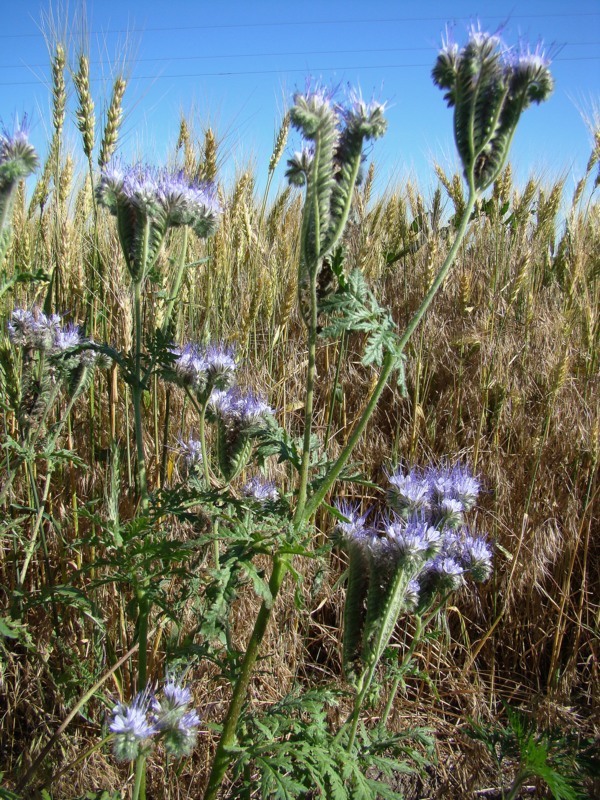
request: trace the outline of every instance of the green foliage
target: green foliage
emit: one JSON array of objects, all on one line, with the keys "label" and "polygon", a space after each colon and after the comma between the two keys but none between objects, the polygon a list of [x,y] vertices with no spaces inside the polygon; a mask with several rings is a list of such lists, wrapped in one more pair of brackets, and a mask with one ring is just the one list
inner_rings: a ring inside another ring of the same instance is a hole
[{"label": "green foliage", "polygon": [[503,777],[505,764],[509,762],[516,763],[514,779],[509,789],[503,790],[503,796],[511,800],[516,797],[521,786],[528,780],[540,780],[545,783],[555,800],[584,800],[586,796],[585,779],[600,777],[600,765],[595,742],[576,735],[567,734],[558,729],[540,729],[531,715],[515,710],[504,703],[507,725],[470,722],[465,732],[472,738],[483,743],[497,766],[499,776]]},{"label": "green foliage", "polygon": [[235,782],[230,797],[250,797],[250,790],[260,786],[261,797],[267,800],[287,800],[307,796],[329,798],[337,800],[376,800],[380,798],[399,800],[404,796],[391,787],[398,775],[418,772],[433,759],[433,743],[428,731],[417,729],[396,733],[379,730],[369,734],[363,729],[355,752],[349,753],[341,741],[331,734],[327,715],[338,703],[337,695],[327,689],[296,691],[288,695],[262,715],[248,714],[242,718],[235,754],[234,774]]},{"label": "green foliage", "polygon": [[366,366],[370,365],[381,367],[385,353],[390,353],[394,355],[395,368],[399,371],[398,385],[404,388],[404,357],[398,346],[398,337],[395,323],[389,312],[380,306],[360,270],[354,270],[347,278],[341,277],[340,286],[336,292],[322,301],[319,309],[328,315],[328,323],[321,331],[322,337],[339,337],[343,332],[358,331],[367,334],[362,362]]}]

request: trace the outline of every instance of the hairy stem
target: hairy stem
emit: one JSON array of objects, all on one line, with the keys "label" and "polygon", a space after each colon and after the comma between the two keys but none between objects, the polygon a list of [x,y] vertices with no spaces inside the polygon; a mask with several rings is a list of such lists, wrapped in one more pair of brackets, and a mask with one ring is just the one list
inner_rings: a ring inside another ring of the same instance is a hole
[{"label": "hairy stem", "polygon": [[[304,517],[309,518],[318,508],[349,459],[357,443],[376,407],[395,364],[395,358],[388,352],[384,357],[382,368],[379,379],[360,419],[357,423],[349,438],[345,447],[317,490],[308,502],[304,510]],[[444,262],[424,299],[407,326],[397,345],[397,351],[402,352],[413,333],[421,321],[447,275],[465,235],[478,195],[471,183],[469,198],[454,242]]]},{"label": "hairy stem", "polygon": [[295,523],[303,521],[307,495],[310,458],[315,377],[316,371],[317,308],[316,283],[316,274],[311,274],[310,291],[310,316],[308,334],[308,364],[306,382],[303,447],[297,503],[294,518]]},{"label": "hairy stem", "polygon": [[143,441],[142,406],[143,389],[141,371],[142,323],[141,280],[136,280],[134,284],[134,312],[135,318],[134,325],[135,329],[134,348],[134,379],[132,389],[132,395],[134,410],[134,418],[137,455],[137,467],[138,485],[141,501],[141,508],[143,515],[147,512],[149,504],[146,471],[146,466]]},{"label": "hairy stem", "polygon": [[275,555],[272,572],[269,583],[272,600],[263,602],[257,616],[241,667],[240,674],[235,685],[232,697],[226,718],[224,722],[221,737],[217,747],[205,795],[203,800],[216,800],[221,784],[234,755],[229,750],[234,743],[237,727],[256,660],[272,611],[275,600],[278,594],[288,569],[287,559],[281,555]]},{"label": "hairy stem", "polygon": [[132,800],[145,800],[146,796],[145,787],[145,778],[146,772],[145,768],[146,764],[146,755],[139,755],[136,761],[135,781],[133,789]]},{"label": "hairy stem", "polygon": [[188,244],[188,226],[183,226],[183,239],[181,253],[177,271],[169,292],[169,296],[163,320],[162,329],[163,334],[167,334],[171,322],[173,313],[187,264],[186,259]]}]

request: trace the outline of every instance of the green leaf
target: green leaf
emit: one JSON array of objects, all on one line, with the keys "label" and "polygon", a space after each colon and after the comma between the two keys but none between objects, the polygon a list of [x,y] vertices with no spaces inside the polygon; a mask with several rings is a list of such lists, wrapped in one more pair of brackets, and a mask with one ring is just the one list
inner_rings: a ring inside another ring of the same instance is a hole
[{"label": "green leaf", "polygon": [[252,582],[254,589],[258,596],[264,600],[266,607],[270,608],[273,602],[273,598],[267,581],[263,578],[262,574],[258,572],[254,564],[250,561],[246,561],[243,566],[245,572]]},{"label": "green leaf", "polygon": [[7,638],[16,639],[20,638],[20,633],[18,628],[9,618],[5,617],[0,617],[0,636],[3,636]]}]

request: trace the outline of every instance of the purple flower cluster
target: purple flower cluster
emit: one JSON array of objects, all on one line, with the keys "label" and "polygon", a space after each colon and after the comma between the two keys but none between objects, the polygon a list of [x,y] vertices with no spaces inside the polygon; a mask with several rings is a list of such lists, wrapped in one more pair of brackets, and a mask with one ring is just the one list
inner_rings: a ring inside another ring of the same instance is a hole
[{"label": "purple flower cluster", "polygon": [[186,440],[179,440],[180,451],[187,469],[191,470],[202,464],[203,457],[202,454],[202,445],[200,441],[190,437]]},{"label": "purple flower cluster", "polygon": [[264,504],[269,501],[276,502],[279,497],[279,493],[274,483],[270,481],[266,481],[259,476],[254,476],[243,486],[242,491],[243,495]]},{"label": "purple flower cluster", "polygon": [[126,167],[114,161],[103,169],[96,191],[98,201],[116,215],[122,210],[136,212],[144,218],[158,222],[166,228],[188,225],[202,238],[210,236],[215,231],[221,208],[213,185],[190,182],[182,172],[173,172],[140,164]]},{"label": "purple flower cluster", "polygon": [[460,465],[449,468],[445,467],[439,468],[430,467],[424,470],[413,469],[406,473],[398,470],[389,476],[388,503],[397,513],[406,518],[421,515],[427,517],[435,525],[442,523],[449,527],[456,527],[462,523],[464,512],[470,511],[475,505],[481,486],[479,480],[467,469]]},{"label": "purple flower cluster", "polygon": [[198,345],[190,343],[174,351],[176,358],[173,365],[173,369],[176,382],[200,394],[207,389],[226,390],[232,386],[236,367],[233,348],[227,346],[220,343],[212,344],[204,348]]},{"label": "purple flower cluster", "polygon": [[197,728],[201,721],[196,711],[188,709],[192,699],[191,691],[171,680],[164,685],[161,700],[147,690],[137,695],[129,706],[119,702],[113,709],[109,726],[110,731],[115,735],[113,750],[116,758],[121,761],[131,761],[150,746],[150,740],[156,736],[161,738],[168,753],[176,757],[186,756],[190,754],[197,740]]},{"label": "purple flower cluster", "polygon": [[517,47],[508,47],[499,35],[486,32],[478,24],[470,26],[467,44],[460,49],[447,31],[432,71],[433,82],[445,92],[444,96],[449,106],[454,108],[455,141],[464,169],[465,178],[473,183],[475,189],[483,191],[493,183],[506,161],[513,136],[522,113],[532,103],[538,104],[547,99],[553,91],[554,81],[549,69],[550,59],[541,42],[533,49],[522,40]]},{"label": "purple flower cluster", "polygon": [[214,389],[210,397],[208,403],[210,409],[227,427],[235,430],[249,432],[264,425],[268,418],[273,415],[274,411],[268,404],[258,397],[251,393],[243,394],[237,386],[225,391]]},{"label": "purple flower cluster", "polygon": [[[9,338],[14,344],[27,350],[37,350],[53,356],[63,356],[70,351],[87,344],[93,344],[92,340],[84,338],[78,326],[70,323],[62,325],[61,317],[56,314],[47,315],[35,306],[32,310],[17,308],[13,310],[8,325]],[[98,353],[91,349],[85,349],[62,361],[72,368],[75,364],[93,365],[97,361]]]},{"label": "purple flower cluster", "polygon": [[[375,139],[380,137],[386,132],[387,122],[384,116],[386,104],[373,100],[366,102],[359,91],[350,88],[346,101],[341,101],[336,98],[338,88],[330,88],[319,84],[312,86],[308,84],[304,92],[295,92],[291,114],[292,124],[299,130],[307,140],[312,141],[323,124],[332,124],[340,131],[345,125],[345,133],[367,139]],[[294,158],[298,165],[309,164],[312,154],[310,149],[297,154]]]},{"label": "purple flower cluster", "polygon": [[38,157],[33,147],[28,141],[28,122],[25,115],[20,122],[16,117],[12,132],[3,127],[0,136],[0,200],[3,195],[10,194],[18,181],[32,173],[38,167]]},{"label": "purple flower cluster", "polygon": [[347,104],[340,106],[339,110],[349,130],[368,139],[381,138],[387,129],[387,122],[384,116],[386,108],[386,102],[382,103],[372,98],[369,102],[364,100],[360,91],[351,88],[348,94]]},{"label": "purple flower cluster", "polygon": [[[341,502],[337,507],[344,520],[337,523],[336,528],[343,542],[351,553],[357,547],[362,554],[366,554],[374,574],[381,580],[386,580],[398,569],[407,570],[412,577],[405,598],[405,606],[409,611],[419,606],[426,607],[435,593],[444,593],[460,588],[468,576],[478,583],[488,578],[492,568],[492,550],[483,537],[473,535],[465,525],[464,514],[474,507],[480,488],[480,482],[467,468],[458,465],[453,467],[429,468],[424,470],[396,471],[389,476],[388,500],[390,507],[381,517],[367,512],[361,515],[357,507]],[[367,519],[370,515],[373,521],[368,526]]]},{"label": "purple flower cluster", "polygon": [[[547,69],[551,63],[551,58],[540,40],[532,50],[530,43],[521,38],[517,47],[507,45],[502,39],[498,32],[493,34],[483,30],[479,21],[470,25],[467,30],[468,40],[467,47],[476,48],[479,52],[486,51],[498,55],[505,69],[505,77],[509,79],[516,75],[532,77],[537,71]],[[454,60],[458,59],[461,51],[454,38],[452,28],[446,27],[445,34],[442,38],[442,45],[440,51],[440,56]]]}]

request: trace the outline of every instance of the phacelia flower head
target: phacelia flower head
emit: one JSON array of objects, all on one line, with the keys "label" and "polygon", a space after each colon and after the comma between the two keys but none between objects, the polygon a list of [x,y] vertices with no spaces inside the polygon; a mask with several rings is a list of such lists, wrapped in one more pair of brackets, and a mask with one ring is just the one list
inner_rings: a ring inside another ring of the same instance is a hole
[{"label": "phacelia flower head", "polygon": [[386,104],[372,99],[368,102],[364,100],[360,91],[351,88],[348,95],[348,103],[341,108],[341,113],[346,123],[348,130],[353,134],[361,136],[366,140],[380,138],[385,132],[387,128],[387,121],[385,117]]},{"label": "phacelia flower head", "polygon": [[191,389],[196,392],[202,392],[207,384],[208,372],[208,366],[205,357],[196,345],[188,343],[184,347],[174,350],[175,359],[173,363],[173,370],[176,382],[180,385]]},{"label": "phacelia flower head", "polygon": [[299,130],[307,140],[313,140],[318,132],[326,127],[334,127],[337,122],[337,117],[332,100],[336,90],[317,84],[311,86],[309,82],[304,92],[296,92],[293,98],[294,105],[290,111],[290,119],[293,126]]},{"label": "phacelia flower head", "polygon": [[480,492],[481,486],[480,480],[472,474],[468,467],[457,465],[452,468],[450,475],[452,483],[451,493],[451,497],[463,504],[464,511],[469,511],[474,507]]},{"label": "phacelia flower head", "polygon": [[152,702],[153,720],[156,731],[161,734],[167,752],[176,757],[182,757],[190,754],[197,740],[197,726],[201,723],[197,712],[188,708],[192,700],[192,695],[190,689],[182,686],[173,680],[169,680],[163,688],[163,698],[159,700],[154,698]]},{"label": "phacelia flower head", "polygon": [[406,588],[404,600],[405,606],[408,611],[415,611],[419,605],[420,591],[420,585],[418,579],[411,579],[408,583]]},{"label": "phacelia flower head", "polygon": [[275,485],[272,481],[267,481],[258,475],[251,478],[243,487],[242,492],[246,497],[253,499],[261,503],[272,502],[277,501],[279,497],[279,493]]},{"label": "phacelia flower head", "polygon": [[190,182],[183,172],[172,173],[162,170],[158,175],[157,195],[160,203],[167,215],[169,226],[176,227],[187,225],[191,227],[199,237],[206,238],[214,233],[221,210],[215,188],[212,184],[202,184]]},{"label": "phacelia flower head", "polygon": [[552,92],[554,83],[549,68],[551,59],[543,44],[540,40],[533,49],[528,42],[521,40],[518,47],[506,50],[504,54],[505,67],[511,81],[511,87],[515,92],[524,91],[529,102],[539,103],[546,99]]},{"label": "phacelia flower head", "polygon": [[358,504],[345,501],[337,501],[335,505],[338,511],[347,521],[341,520],[336,520],[336,530],[340,535],[343,541],[347,544],[358,541],[363,542],[370,540],[372,533],[366,525],[366,521],[370,513],[370,509],[361,515]]},{"label": "phacelia flower head", "polygon": [[464,568],[476,582],[482,582],[488,579],[492,570],[492,551],[489,545],[484,538],[480,536],[476,537],[466,534],[459,556],[459,561]]},{"label": "phacelia flower head", "polygon": [[18,181],[33,173],[38,165],[38,157],[28,138],[28,124],[27,117],[23,116],[21,120],[16,117],[12,132],[3,126],[0,135],[0,197],[10,194]]},{"label": "phacelia flower head", "polygon": [[388,502],[391,507],[400,514],[405,517],[426,513],[430,507],[430,483],[418,470],[412,470],[405,475],[401,470],[397,470],[388,477],[390,487],[388,491]]},{"label": "phacelia flower head", "polygon": [[17,346],[26,348],[33,347],[35,324],[35,319],[34,315],[31,311],[20,308],[15,308],[12,313],[8,325],[8,332],[10,340]]},{"label": "phacelia flower head", "polygon": [[183,458],[185,464],[188,469],[193,469],[202,463],[202,446],[200,441],[193,438],[194,437],[190,437],[186,440],[179,440],[180,452]]},{"label": "phacelia flower head", "polygon": [[248,431],[261,427],[269,417],[273,415],[273,409],[263,400],[251,393],[242,394],[236,386],[227,391],[213,390],[209,400],[209,407],[223,422],[227,426],[236,430]]},{"label": "phacelia flower head", "polygon": [[194,709],[183,714],[178,720],[176,725],[165,731],[164,738],[164,742],[165,750],[171,755],[177,758],[189,756],[196,744],[198,734],[197,729],[201,721],[199,716]]},{"label": "phacelia flower head", "polygon": [[287,162],[287,169],[285,175],[290,184],[300,187],[305,185],[314,159],[314,147],[305,147],[300,151],[295,152],[291,158]]},{"label": "phacelia flower head", "polygon": [[426,566],[421,579],[421,584],[430,591],[436,591],[441,593],[455,591],[463,585],[465,570],[458,560],[440,554],[431,560]]},{"label": "phacelia flower head", "polygon": [[213,185],[202,185],[188,181],[183,174],[140,164],[124,167],[118,161],[110,163],[103,168],[96,190],[97,201],[117,217],[119,235],[128,268],[134,281],[139,282],[146,276],[157,256],[168,228],[188,225],[202,238],[212,235],[216,228],[221,210]]},{"label": "phacelia flower head", "polygon": [[236,368],[233,348],[219,343],[209,345],[203,355],[206,368],[207,381],[210,386],[220,390],[227,390],[233,385]]},{"label": "phacelia flower head", "polygon": [[548,98],[553,90],[553,79],[549,69],[550,60],[540,42],[534,50],[522,42],[517,49],[506,47],[498,34],[489,34],[477,23],[469,27],[467,44],[461,50],[445,41],[432,72],[434,83],[445,91],[444,97],[450,107],[454,107],[454,125],[455,141],[463,164],[465,179],[478,190],[483,191],[494,181],[506,161],[515,129],[521,114],[532,102],[539,103]]},{"label": "phacelia flower head", "polygon": [[480,20],[477,20],[469,25],[467,30],[468,36],[468,46],[476,47],[481,49],[485,47],[494,48],[501,46],[502,41],[497,32],[493,34],[482,29]]},{"label": "phacelia flower head", "polygon": [[9,337],[14,344],[26,348],[36,349],[42,351],[52,351],[57,336],[61,331],[61,317],[55,314],[47,315],[35,306],[31,311],[18,308],[13,311],[8,326]]},{"label": "phacelia flower head", "polygon": [[130,761],[135,759],[146,745],[146,741],[157,732],[157,727],[149,720],[149,715],[151,699],[148,692],[137,694],[130,706],[119,702],[113,709],[109,726],[110,731],[115,734],[113,749],[116,758],[120,761]]},{"label": "phacelia flower head", "polygon": [[63,352],[79,346],[81,345],[83,340],[79,326],[70,323],[56,330],[54,338],[53,346],[54,352]]},{"label": "phacelia flower head", "polygon": [[439,550],[440,542],[440,533],[426,521],[415,520],[405,521],[388,521],[384,528],[385,534],[402,561],[418,563],[423,562]]}]

